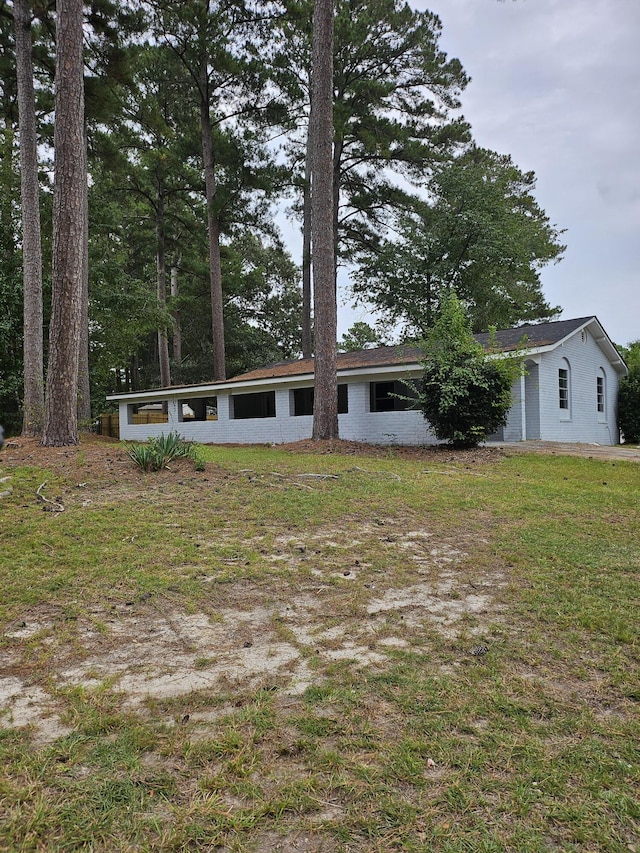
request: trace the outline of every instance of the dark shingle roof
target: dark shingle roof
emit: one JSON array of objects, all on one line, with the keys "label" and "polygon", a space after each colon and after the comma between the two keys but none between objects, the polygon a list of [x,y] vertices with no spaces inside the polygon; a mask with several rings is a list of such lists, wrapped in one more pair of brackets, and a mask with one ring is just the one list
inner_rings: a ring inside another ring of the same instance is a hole
[{"label": "dark shingle roof", "polygon": [[[496,331],[495,336],[499,349],[505,352],[517,349],[526,337],[526,348],[534,348],[553,345],[558,343],[566,337],[593,319],[593,316],[575,319],[536,324],[524,325],[509,329]],[[489,346],[490,333],[481,333],[474,336],[485,347]]]},{"label": "dark shingle roof", "polygon": [[[546,323],[525,325],[515,328],[495,331],[495,339],[500,350],[506,352],[518,349],[526,336],[526,348],[533,348],[552,345],[557,343],[592,319],[592,317]],[[422,350],[418,346],[401,345],[375,348],[337,354],[337,371],[414,364],[420,362],[423,356]],[[294,377],[314,373],[314,358],[278,362],[229,379],[226,384],[276,378]],[[484,347],[488,347],[490,339],[489,333],[481,333],[474,336]]]},{"label": "dark shingle roof", "polygon": [[[418,347],[413,346],[399,345],[336,354],[338,371],[343,370],[399,365],[414,363],[420,360],[422,353]],[[308,374],[314,374],[314,358],[304,359],[278,362],[234,377],[226,382],[250,381]]]}]

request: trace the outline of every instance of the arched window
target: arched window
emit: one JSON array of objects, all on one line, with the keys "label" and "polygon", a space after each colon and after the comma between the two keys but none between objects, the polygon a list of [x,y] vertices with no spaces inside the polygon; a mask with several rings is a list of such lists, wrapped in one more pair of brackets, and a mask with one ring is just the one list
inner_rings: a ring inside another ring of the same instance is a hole
[{"label": "arched window", "polygon": [[558,390],[559,412],[561,420],[569,420],[571,416],[571,374],[570,365],[567,359],[562,359],[558,372]]},{"label": "arched window", "polygon": [[606,396],[606,374],[602,366],[598,371],[596,378],[596,406],[599,421],[606,421],[606,407],[607,403]]}]

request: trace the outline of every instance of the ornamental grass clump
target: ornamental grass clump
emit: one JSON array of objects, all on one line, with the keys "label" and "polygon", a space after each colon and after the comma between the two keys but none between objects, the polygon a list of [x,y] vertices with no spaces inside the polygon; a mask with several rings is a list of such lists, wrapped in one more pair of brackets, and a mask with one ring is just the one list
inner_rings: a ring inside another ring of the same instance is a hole
[{"label": "ornamental grass clump", "polygon": [[173,431],[168,434],[150,438],[146,444],[137,444],[130,446],[127,450],[128,455],[136,465],[146,472],[162,470],[171,460],[182,458],[192,458],[196,463],[197,470],[203,470],[199,465],[199,461],[194,444],[184,439],[177,432]]}]

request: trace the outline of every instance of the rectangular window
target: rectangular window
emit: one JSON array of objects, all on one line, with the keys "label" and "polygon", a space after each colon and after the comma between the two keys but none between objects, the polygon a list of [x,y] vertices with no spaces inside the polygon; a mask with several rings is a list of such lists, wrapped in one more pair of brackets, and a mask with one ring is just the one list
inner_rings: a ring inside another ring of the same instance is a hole
[{"label": "rectangular window", "polygon": [[[314,402],[314,388],[309,388],[293,389],[293,415],[297,416],[312,415]],[[344,414],[348,413],[348,387],[345,383],[338,385],[338,414]]]},{"label": "rectangular window", "polygon": [[374,382],[370,383],[370,412],[396,411],[403,411],[417,408],[417,394],[415,390],[404,383],[400,381],[387,381],[383,382]]},{"label": "rectangular window", "polygon": [[559,372],[559,408],[562,410],[569,410],[569,385],[568,370],[560,367]]},{"label": "rectangular window", "polygon": [[128,423],[134,425],[158,423],[168,423],[168,405],[167,400],[159,403],[147,403],[129,404],[127,407],[127,416]]},{"label": "rectangular window", "polygon": [[604,382],[604,378],[598,375],[597,380],[597,413],[605,413],[605,397]]},{"label": "rectangular window", "polygon": [[275,392],[273,391],[233,395],[231,398],[233,409],[233,419],[239,419],[268,418],[276,416],[275,399]]},{"label": "rectangular window", "polygon": [[179,412],[183,421],[196,421],[217,420],[217,397],[213,397],[184,399],[179,401]]},{"label": "rectangular window", "polygon": [[348,388],[347,384],[339,384],[338,387],[338,414],[344,414],[348,413]]},{"label": "rectangular window", "polygon": [[312,388],[293,389],[293,416],[299,416],[312,415],[313,411],[314,389]]}]

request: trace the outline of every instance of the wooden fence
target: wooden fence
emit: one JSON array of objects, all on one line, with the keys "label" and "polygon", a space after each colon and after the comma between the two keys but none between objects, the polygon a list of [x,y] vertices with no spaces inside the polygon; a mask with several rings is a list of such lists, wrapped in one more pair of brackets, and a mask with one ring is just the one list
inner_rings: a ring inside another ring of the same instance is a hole
[{"label": "wooden fence", "polygon": [[[120,438],[119,423],[119,413],[104,413],[99,416],[99,434],[105,436],[116,438]],[[168,423],[168,415],[158,411],[145,411],[132,414],[132,424],[145,424]],[[206,421],[217,421],[217,415],[206,415]],[[185,417],[185,421],[191,421],[195,419],[192,418]]]}]

